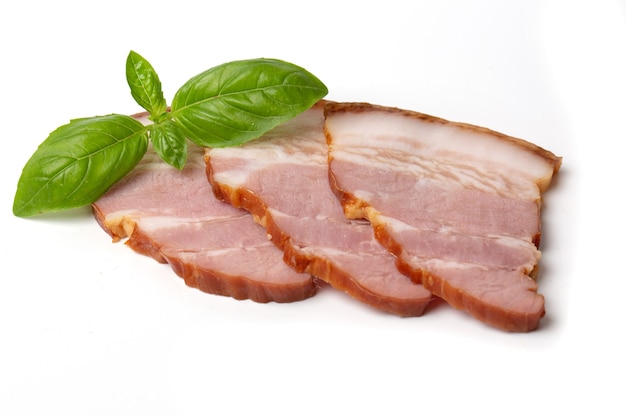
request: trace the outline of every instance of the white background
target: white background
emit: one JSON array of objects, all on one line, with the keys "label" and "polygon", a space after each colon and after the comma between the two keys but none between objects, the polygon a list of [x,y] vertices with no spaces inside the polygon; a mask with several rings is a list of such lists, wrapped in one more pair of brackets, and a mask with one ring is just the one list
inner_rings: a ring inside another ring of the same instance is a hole
[{"label": "white background", "polygon": [[[218,2],[109,1],[105,2],[3,2],[0,8],[1,221],[0,336],[0,416],[218,416],[258,414],[279,416],[358,415],[447,415],[476,412],[485,415],[625,415],[624,294],[626,289],[623,156],[626,85],[626,4],[616,1],[415,1],[295,2],[229,0]],[[326,83],[332,100],[363,101],[407,108],[458,121],[477,124],[530,140],[563,157],[563,168],[545,197],[543,254],[539,284],[548,311],[538,331],[523,335],[499,332],[442,305],[419,319],[402,319],[376,312],[328,288],[309,300],[289,305],[261,304],[208,295],[189,288],[170,269],[109,240],[86,209],[28,219],[15,218],[10,210],[21,167],[50,131],[76,117],[140,111],[128,91],[124,73],[125,58],[131,48],[150,60],[160,75],[167,99],[191,76],[226,61],[264,56],[292,61],[310,70]]]}]

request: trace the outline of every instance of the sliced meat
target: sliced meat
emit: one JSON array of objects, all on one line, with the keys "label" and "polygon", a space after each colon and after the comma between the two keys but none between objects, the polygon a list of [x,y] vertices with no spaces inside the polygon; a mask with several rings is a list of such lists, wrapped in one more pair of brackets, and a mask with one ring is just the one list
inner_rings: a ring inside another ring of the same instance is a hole
[{"label": "sliced meat", "polygon": [[174,271],[190,286],[209,293],[262,302],[289,302],[302,300],[316,294],[317,286],[310,274],[297,273],[282,262],[282,252],[269,241],[263,228],[258,226],[246,211],[237,209],[216,199],[206,179],[203,149],[190,144],[188,161],[182,172],[169,166],[150,150],[136,168],[93,204],[95,217],[104,230],[116,241],[128,237],[126,243],[137,252],[151,257],[162,263],[169,263]]},{"label": "sliced meat", "polygon": [[530,143],[482,128],[452,122],[418,113],[360,103],[330,103],[325,108],[325,129],[329,146],[330,183],[340,200],[347,218],[365,218],[370,221],[380,242],[398,257],[398,263],[402,271],[456,308],[464,310],[488,324],[511,331],[529,331],[535,329],[544,313],[544,298],[537,293],[537,283],[533,278],[539,259],[541,193],[548,187],[561,162],[560,158]]},{"label": "sliced meat", "polygon": [[369,224],[363,221],[345,219],[341,206],[329,186],[328,178],[327,150],[323,128],[324,119],[322,102],[311,109],[256,140],[235,148],[207,149],[206,156],[208,176],[216,194],[233,205],[249,210],[266,229],[273,242],[285,252],[285,261],[297,270],[310,273],[359,300],[378,309],[402,316],[420,316],[431,299],[431,293],[399,272],[395,266],[395,258],[378,243]]}]

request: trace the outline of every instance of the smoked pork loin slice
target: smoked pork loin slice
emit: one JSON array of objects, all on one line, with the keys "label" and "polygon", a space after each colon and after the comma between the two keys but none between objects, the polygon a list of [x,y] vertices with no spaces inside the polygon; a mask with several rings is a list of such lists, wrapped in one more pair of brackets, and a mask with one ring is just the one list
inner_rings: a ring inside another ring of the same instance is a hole
[{"label": "smoked pork loin slice", "polygon": [[562,160],[533,144],[479,127],[451,122],[419,113],[361,103],[329,103],[325,109],[325,130],[329,147],[330,182],[341,202],[347,218],[365,218],[370,221],[380,242],[398,257],[400,269],[414,280],[454,306],[489,324],[505,330],[522,332],[536,329],[544,312],[544,297],[538,294],[534,275],[539,259],[541,193],[547,189]]},{"label": "smoked pork loin slice", "polygon": [[431,293],[399,272],[395,266],[395,258],[376,241],[368,222],[348,220],[344,217],[341,206],[328,185],[327,149],[323,129],[324,118],[322,102],[317,105],[258,139],[239,147],[206,149],[207,174],[217,196],[236,206],[249,210],[266,229],[273,242],[285,252],[284,260],[297,270],[307,272],[329,283],[334,287],[375,308],[401,316],[420,316],[431,299]]},{"label": "smoked pork loin slice", "polygon": [[114,186],[93,205],[95,217],[104,230],[116,241],[128,237],[126,243],[137,252],[151,257],[162,263],[169,263],[174,271],[190,286],[209,293],[262,302],[289,302],[303,300],[315,294],[318,287],[310,275],[297,273],[282,262],[282,252],[269,242],[263,228],[257,225],[249,214],[215,198],[207,181],[202,148],[190,145],[188,160],[184,169],[180,171],[163,162],[151,149],[134,170]]}]

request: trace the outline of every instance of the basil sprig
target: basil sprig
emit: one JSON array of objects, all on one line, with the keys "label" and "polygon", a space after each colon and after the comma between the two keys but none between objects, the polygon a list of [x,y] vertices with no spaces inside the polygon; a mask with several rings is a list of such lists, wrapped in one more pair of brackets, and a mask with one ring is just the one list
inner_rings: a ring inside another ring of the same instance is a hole
[{"label": "basil sprig", "polygon": [[76,208],[93,203],[112,185],[130,172],[143,157],[150,141],[158,155],[169,164],[179,169],[184,167],[187,155],[187,140],[209,147],[235,146],[258,137],[274,127],[303,112],[328,93],[326,86],[316,77],[301,67],[281,60],[263,58],[230,62],[210,69],[192,78],[176,92],[170,110],[163,95],[160,79],[152,65],[137,53],[130,51],[126,63],[126,78],[134,100],[149,113],[150,124],[145,125],[130,116],[115,114],[72,120],[54,131],[42,142],[23,168],[14,199],[13,214],[21,217]]}]

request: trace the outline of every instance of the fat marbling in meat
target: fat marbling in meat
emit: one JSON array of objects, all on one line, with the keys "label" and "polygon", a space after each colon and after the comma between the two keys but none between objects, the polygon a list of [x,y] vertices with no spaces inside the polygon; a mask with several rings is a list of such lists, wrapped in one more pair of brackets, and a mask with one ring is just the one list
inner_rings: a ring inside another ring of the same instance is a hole
[{"label": "fat marbling in meat", "polygon": [[379,241],[399,258],[399,269],[453,306],[493,326],[512,331],[534,330],[545,313],[544,297],[537,293],[537,281],[533,278],[541,255],[538,249],[541,234],[540,215],[542,194],[559,168],[562,159],[533,144],[483,128],[448,121],[419,113],[361,103],[331,103],[326,106],[325,130],[329,147],[330,181],[348,218],[367,218],[373,226]]}]

